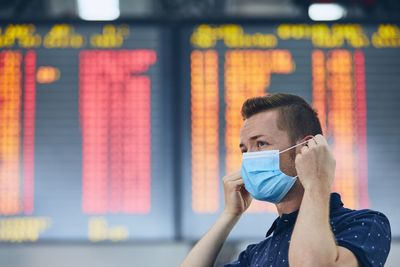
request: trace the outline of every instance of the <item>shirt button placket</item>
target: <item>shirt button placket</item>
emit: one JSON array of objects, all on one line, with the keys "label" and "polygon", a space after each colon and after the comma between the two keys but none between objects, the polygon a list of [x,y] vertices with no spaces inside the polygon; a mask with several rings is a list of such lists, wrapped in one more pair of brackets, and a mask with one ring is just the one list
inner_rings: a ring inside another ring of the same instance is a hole
[{"label": "shirt button placket", "polygon": [[278,236],[274,236],[271,241],[271,248],[269,254],[268,261],[270,265],[275,266],[274,260],[276,261],[278,256],[277,253],[278,255],[279,242],[281,239],[280,235],[276,235]]}]

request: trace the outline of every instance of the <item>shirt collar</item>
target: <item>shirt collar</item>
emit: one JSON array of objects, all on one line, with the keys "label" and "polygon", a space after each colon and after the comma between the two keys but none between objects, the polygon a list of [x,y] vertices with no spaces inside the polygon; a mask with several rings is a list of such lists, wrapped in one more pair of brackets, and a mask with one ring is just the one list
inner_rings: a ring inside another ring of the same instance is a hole
[{"label": "shirt collar", "polygon": [[[282,214],[282,216],[277,218],[275,220],[266,234],[266,237],[270,236],[275,230],[282,230],[293,225],[294,225],[295,222],[298,214],[298,210],[288,214]],[[331,193],[330,198],[330,212],[331,212],[339,208],[343,207],[343,204],[341,200],[341,196],[337,193]]]}]

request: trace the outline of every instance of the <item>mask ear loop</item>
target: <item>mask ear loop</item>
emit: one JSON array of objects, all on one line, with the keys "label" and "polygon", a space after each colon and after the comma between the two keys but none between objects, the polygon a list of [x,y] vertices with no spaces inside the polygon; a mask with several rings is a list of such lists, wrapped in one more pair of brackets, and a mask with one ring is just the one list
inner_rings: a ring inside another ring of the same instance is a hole
[{"label": "mask ear loop", "polygon": [[[307,142],[311,139],[307,140],[303,142],[288,148],[284,150],[279,152],[279,154],[283,153],[290,150],[294,148],[302,145],[307,143]],[[297,175],[292,178],[298,178],[298,175]]]},{"label": "mask ear loop", "polygon": [[284,150],[279,152],[279,154],[283,153],[292,149],[299,146],[304,144],[308,142],[310,140],[307,140],[303,142],[288,148]]}]

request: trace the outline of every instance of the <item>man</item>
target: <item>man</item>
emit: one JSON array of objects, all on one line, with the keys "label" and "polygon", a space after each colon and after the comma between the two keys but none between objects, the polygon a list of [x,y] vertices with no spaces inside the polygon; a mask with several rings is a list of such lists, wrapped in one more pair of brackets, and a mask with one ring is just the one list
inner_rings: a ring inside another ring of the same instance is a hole
[{"label": "man", "polygon": [[279,216],[272,225],[264,240],[257,244],[249,245],[245,251],[241,252],[238,260],[225,266],[347,266],[383,266],[389,253],[391,235],[389,222],[382,213],[369,210],[351,210],[343,207],[339,194],[330,192],[335,173],[335,161],[321,130],[321,126],[316,113],[308,103],[298,96],[287,94],[274,94],[250,99],[243,104],[242,113],[244,121],[240,136],[240,148],[243,154],[242,170],[223,178],[225,201],[224,210],[213,226],[188,254],[181,266],[213,266],[218,253],[230,232],[254,198],[275,203]]}]

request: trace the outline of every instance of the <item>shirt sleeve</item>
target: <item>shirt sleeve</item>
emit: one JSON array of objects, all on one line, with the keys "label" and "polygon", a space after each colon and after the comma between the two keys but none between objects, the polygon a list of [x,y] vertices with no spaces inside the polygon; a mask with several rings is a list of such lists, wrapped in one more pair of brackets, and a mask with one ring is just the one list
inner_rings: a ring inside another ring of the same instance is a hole
[{"label": "shirt sleeve", "polygon": [[333,229],[338,245],[346,248],[353,252],[362,267],[380,267],[384,265],[390,251],[391,235],[390,225],[386,216],[381,213],[365,210],[366,212],[362,214],[358,214],[355,218],[350,218],[341,229]]},{"label": "shirt sleeve", "polygon": [[254,248],[257,246],[255,244],[251,244],[253,245],[250,245],[243,251],[239,254],[238,259],[233,262],[229,263],[224,265],[224,267],[246,267],[250,266],[252,256],[254,252]]}]

